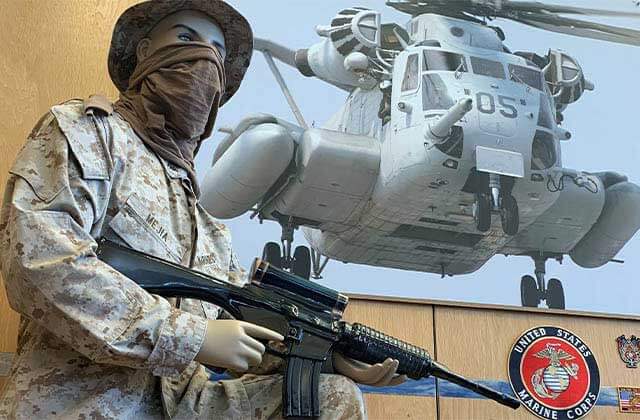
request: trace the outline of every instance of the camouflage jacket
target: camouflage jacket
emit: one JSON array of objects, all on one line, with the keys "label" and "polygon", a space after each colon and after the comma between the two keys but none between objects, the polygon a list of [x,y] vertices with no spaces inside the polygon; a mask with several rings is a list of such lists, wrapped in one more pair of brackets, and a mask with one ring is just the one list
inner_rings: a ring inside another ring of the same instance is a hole
[{"label": "camouflage jacket", "polygon": [[238,284],[242,284],[242,273],[232,252],[229,231],[201,208],[190,186],[186,172],[159,158],[145,146],[125,121],[116,114],[101,118],[85,115],[81,101],[72,101],[53,107],[36,126],[11,169],[0,220],[0,260],[9,302],[22,316],[17,354],[9,381],[0,400],[0,417],[37,418],[145,418],[162,416],[159,377],[176,377],[191,364],[200,348],[206,329],[206,320],[218,317],[219,308],[203,302],[183,299],[179,310],[161,297],[148,294],[130,280],[96,258],[97,239],[103,237]]}]

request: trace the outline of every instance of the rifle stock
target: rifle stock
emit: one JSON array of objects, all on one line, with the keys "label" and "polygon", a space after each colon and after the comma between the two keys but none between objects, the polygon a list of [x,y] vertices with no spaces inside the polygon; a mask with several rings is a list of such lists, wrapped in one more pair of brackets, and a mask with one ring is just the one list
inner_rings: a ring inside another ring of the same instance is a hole
[{"label": "rifle stock", "polygon": [[118,245],[103,238],[97,252],[98,257],[151,293],[167,297],[195,298],[212,303],[222,308],[235,318],[249,322],[277,331],[285,337],[286,353],[279,355],[285,359],[285,377],[283,383],[283,414],[287,417],[315,417],[319,415],[318,385],[322,366],[335,350],[348,357],[372,364],[379,363],[390,357],[399,360],[398,373],[405,374],[413,380],[434,376],[457,384],[514,409],[521,405],[517,399],[455,374],[431,358],[427,351],[360,324],[350,324],[340,319],[348,303],[347,297],[333,290],[293,275],[257,259],[251,270],[250,283],[240,287],[167,261]]}]

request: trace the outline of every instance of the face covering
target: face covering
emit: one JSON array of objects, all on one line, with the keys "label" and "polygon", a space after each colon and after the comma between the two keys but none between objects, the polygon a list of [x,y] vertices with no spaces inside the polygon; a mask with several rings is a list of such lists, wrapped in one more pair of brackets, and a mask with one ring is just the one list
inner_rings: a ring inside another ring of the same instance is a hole
[{"label": "face covering", "polygon": [[190,42],[165,46],[156,51],[137,65],[130,79],[127,91],[122,93],[119,100],[115,105],[115,109],[131,126],[144,143],[162,158],[186,170],[195,193],[199,196],[199,190],[195,173],[193,160],[201,142],[211,134],[226,83],[222,57],[214,47],[201,42]]}]

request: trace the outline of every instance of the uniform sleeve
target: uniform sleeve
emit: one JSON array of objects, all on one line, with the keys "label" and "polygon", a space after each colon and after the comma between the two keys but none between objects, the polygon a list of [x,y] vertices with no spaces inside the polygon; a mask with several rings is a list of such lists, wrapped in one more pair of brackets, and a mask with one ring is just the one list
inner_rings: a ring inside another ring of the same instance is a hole
[{"label": "uniform sleeve", "polygon": [[155,376],[168,376],[178,374],[194,359],[202,344],[206,330],[206,319],[171,307],[165,299],[147,293],[132,281],[98,259],[95,253],[97,246],[95,239],[99,233],[109,199],[111,185],[109,179],[85,179],[72,148],[52,115],[47,115],[32,133],[13,166],[6,189],[0,220],[0,262],[8,297],[12,308],[47,330],[86,357],[96,362],[150,370]]}]

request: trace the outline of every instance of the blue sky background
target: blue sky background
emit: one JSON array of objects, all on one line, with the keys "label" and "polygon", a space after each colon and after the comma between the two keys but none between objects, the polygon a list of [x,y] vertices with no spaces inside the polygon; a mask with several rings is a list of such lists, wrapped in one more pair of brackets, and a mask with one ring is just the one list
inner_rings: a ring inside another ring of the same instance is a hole
[{"label": "blue sky background", "polygon": [[[562,143],[564,167],[593,171],[612,170],[628,175],[631,181],[640,183],[640,48],[584,39],[548,32],[506,21],[497,20],[507,35],[506,44],[513,50],[533,51],[543,55],[551,48],[564,50],[577,59],[596,88],[595,92],[588,92],[565,112],[564,127],[573,133],[572,141]],[[533,273],[533,262],[530,258],[495,256],[477,273],[441,279],[439,275],[331,262],[324,273],[323,284],[344,291],[369,294],[515,305],[520,305],[519,288],[521,275]],[[567,309],[639,314],[640,305],[640,234],[636,236],[616,257],[625,260],[625,264],[610,264],[598,269],[588,270],[580,268],[567,257],[561,266],[553,260],[547,263],[548,278],[557,277],[564,282]],[[385,22],[395,22],[404,25],[409,17],[385,6],[383,0],[351,2],[340,0],[288,0],[266,1],[228,0],[249,19],[257,36],[271,39],[295,49],[308,47],[321,39],[314,32],[315,25],[327,25],[340,10],[349,6],[361,6],[381,11]],[[295,120],[261,54],[256,53],[240,92],[220,112],[216,126],[235,126],[247,113],[265,112],[291,121]],[[306,119],[322,124],[339,108],[346,98],[346,93],[315,79],[306,78],[295,70],[278,64]],[[226,221],[233,233],[235,249],[243,265],[248,267],[254,257],[261,255],[264,242],[280,240],[280,228],[275,222],[266,222],[262,225],[245,215]],[[607,8],[640,12],[632,0],[586,0],[555,3],[598,8]],[[202,148],[195,163],[201,176],[209,166],[212,154],[223,135],[217,132]],[[640,29],[640,19],[597,19],[602,23],[616,24]],[[305,244],[302,233],[298,232],[296,244]]]}]

